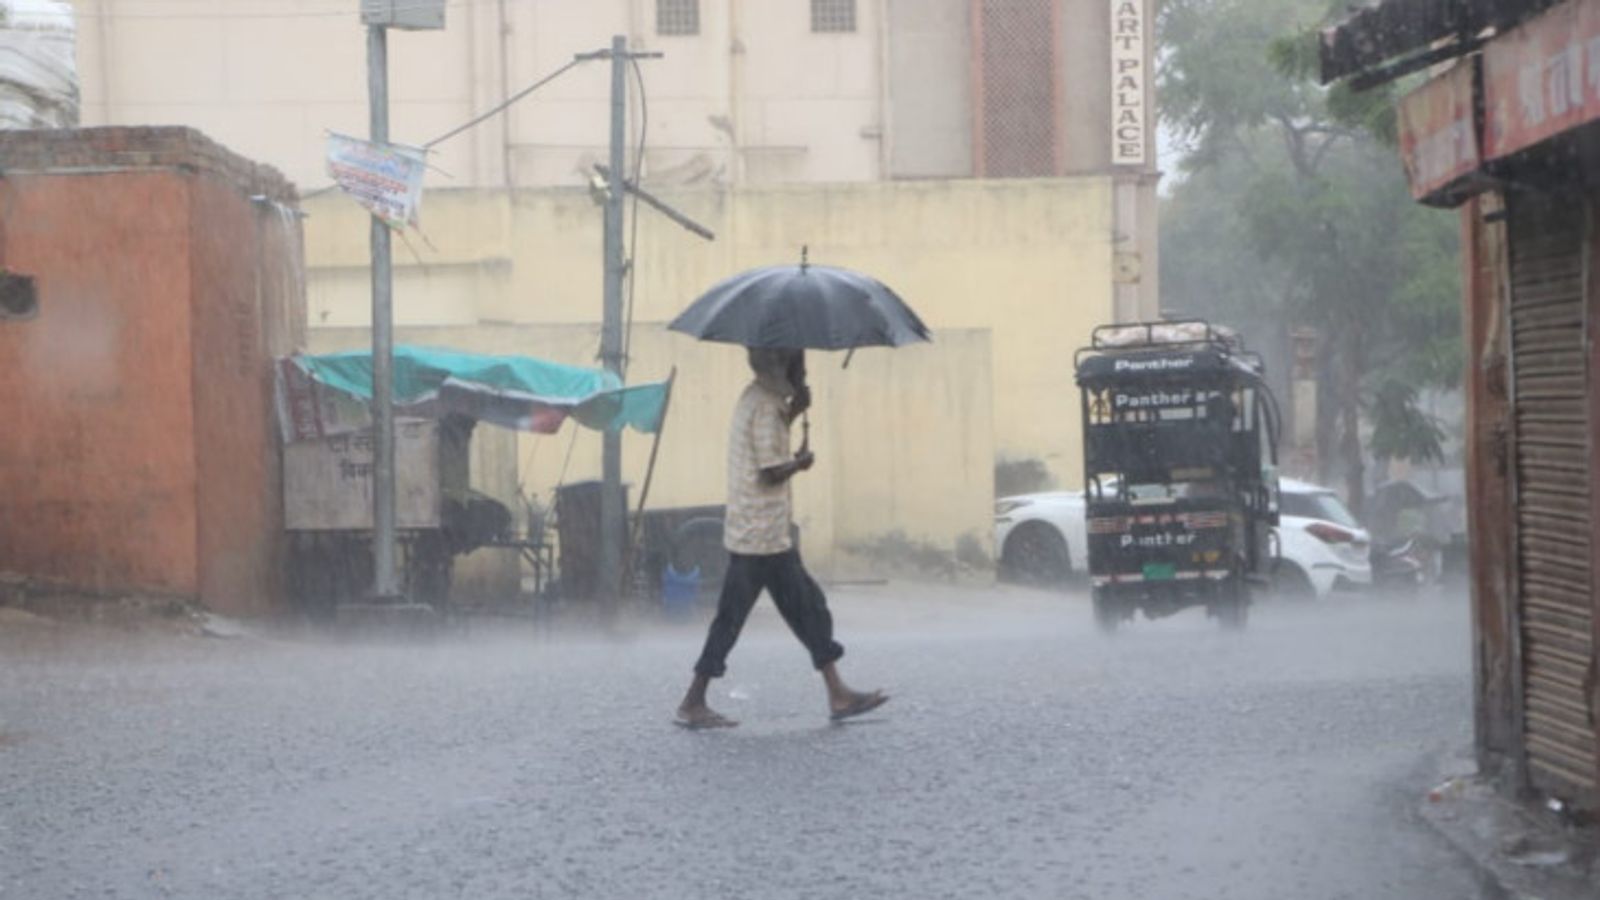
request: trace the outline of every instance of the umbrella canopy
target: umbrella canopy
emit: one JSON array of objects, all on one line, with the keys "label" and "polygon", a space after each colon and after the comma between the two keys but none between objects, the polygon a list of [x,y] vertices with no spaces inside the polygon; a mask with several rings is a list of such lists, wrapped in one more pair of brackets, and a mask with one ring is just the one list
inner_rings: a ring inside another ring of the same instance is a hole
[{"label": "umbrella canopy", "polygon": [[705,340],[768,348],[838,350],[869,346],[898,346],[931,339],[929,329],[893,290],[871,277],[845,269],[811,265],[803,260],[801,264],[763,267],[735,275],[712,287],[669,324],[668,328]]}]

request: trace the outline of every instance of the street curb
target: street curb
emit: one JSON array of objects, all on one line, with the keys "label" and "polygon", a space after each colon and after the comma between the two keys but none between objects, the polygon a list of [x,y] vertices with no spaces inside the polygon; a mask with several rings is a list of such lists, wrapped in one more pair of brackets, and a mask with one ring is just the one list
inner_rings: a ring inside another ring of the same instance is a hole
[{"label": "street curb", "polygon": [[434,608],[427,605],[407,602],[370,602],[340,604],[336,609],[333,630],[339,637],[350,640],[424,640],[436,638],[446,633],[446,620]]},{"label": "street curb", "polygon": [[1418,809],[1419,816],[1477,868],[1481,877],[1498,888],[1501,895],[1512,900],[1597,900],[1600,896],[1600,835],[1592,829],[1581,830],[1563,824],[1554,817],[1504,796],[1488,781],[1476,775],[1450,776],[1425,796]]}]

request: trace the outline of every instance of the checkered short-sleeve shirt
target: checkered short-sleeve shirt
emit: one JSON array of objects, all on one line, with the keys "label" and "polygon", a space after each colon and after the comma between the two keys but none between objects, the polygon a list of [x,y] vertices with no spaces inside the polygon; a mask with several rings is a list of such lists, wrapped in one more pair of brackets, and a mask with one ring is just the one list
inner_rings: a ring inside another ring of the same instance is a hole
[{"label": "checkered short-sleeve shirt", "polygon": [[731,553],[768,556],[791,549],[790,527],[792,512],[791,486],[787,481],[773,486],[762,481],[760,471],[791,461],[789,425],[784,416],[785,408],[784,398],[757,383],[752,383],[742,393],[736,405],[730,430],[728,454],[728,495],[724,529],[724,545]]}]

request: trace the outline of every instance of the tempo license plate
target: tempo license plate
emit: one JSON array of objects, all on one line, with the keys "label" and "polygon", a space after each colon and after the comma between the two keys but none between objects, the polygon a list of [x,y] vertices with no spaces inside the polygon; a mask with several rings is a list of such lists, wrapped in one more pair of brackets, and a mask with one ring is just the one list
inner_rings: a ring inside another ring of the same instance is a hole
[{"label": "tempo license plate", "polygon": [[1150,581],[1158,581],[1173,580],[1175,576],[1175,565],[1167,563],[1149,563],[1142,566],[1142,573],[1145,580]]}]

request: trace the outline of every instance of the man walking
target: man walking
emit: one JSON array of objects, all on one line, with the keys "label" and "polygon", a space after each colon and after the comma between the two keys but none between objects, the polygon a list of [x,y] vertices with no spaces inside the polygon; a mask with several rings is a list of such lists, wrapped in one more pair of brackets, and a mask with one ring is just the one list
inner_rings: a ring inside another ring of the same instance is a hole
[{"label": "man walking", "polygon": [[808,651],[825,684],[832,719],[839,720],[873,710],[889,699],[882,691],[856,692],[844,683],[835,666],[845,651],[833,638],[833,625],[823,592],[805,570],[792,540],[792,494],[790,480],[815,462],[808,448],[791,455],[790,424],[810,406],[810,394],[803,381],[803,351],[751,348],[748,359],[756,378],[743,391],[734,411],[728,450],[728,492],[723,541],[731,556],[718,606],[688,691],[678,710],[676,722],[690,729],[728,727],[738,724],[708,708],[706,694],[711,679],[724,675],[728,655],[763,588],[771,595],[782,617]]}]

